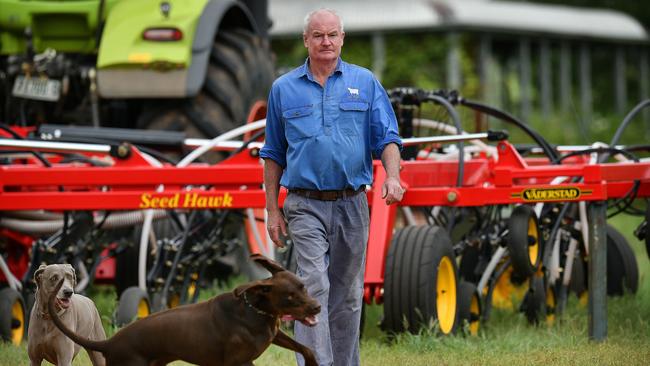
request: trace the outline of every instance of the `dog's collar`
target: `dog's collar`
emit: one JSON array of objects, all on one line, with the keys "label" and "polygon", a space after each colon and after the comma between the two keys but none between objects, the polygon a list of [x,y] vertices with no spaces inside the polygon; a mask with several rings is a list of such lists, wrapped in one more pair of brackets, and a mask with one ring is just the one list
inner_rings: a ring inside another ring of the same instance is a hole
[{"label": "dog's collar", "polygon": [[275,318],[275,316],[256,307],[249,302],[246,295],[246,293],[244,290],[243,294],[243,298],[246,305],[250,307],[256,312],[259,314],[267,316],[273,318]]}]

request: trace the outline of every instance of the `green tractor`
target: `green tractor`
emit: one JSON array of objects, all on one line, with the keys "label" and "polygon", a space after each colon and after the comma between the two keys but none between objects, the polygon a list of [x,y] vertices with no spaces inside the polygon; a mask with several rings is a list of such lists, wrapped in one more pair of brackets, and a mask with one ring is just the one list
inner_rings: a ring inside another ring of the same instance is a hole
[{"label": "green tractor", "polygon": [[[148,131],[135,135],[157,138],[172,135],[187,138],[212,138],[265,114],[267,93],[275,77],[274,67],[268,39],[268,1],[262,0],[0,0],[0,125],[26,126],[38,129],[48,124],[65,125],[91,133],[89,142],[106,141],[105,128],[143,129]],[[16,306],[0,310],[0,338],[18,343],[24,337],[30,304],[22,299],[16,291],[0,280],[0,302]],[[137,284],[139,230],[135,228],[123,236],[130,244],[115,257],[115,284],[119,293],[134,294],[125,290]],[[231,253],[220,265],[212,264],[205,277],[223,278],[246,262],[244,249]],[[172,288],[166,296],[170,307],[197,293],[197,273],[189,273],[187,291]],[[139,293],[120,301],[120,309],[135,304],[130,311],[117,311],[124,319],[142,315],[139,299],[147,295]],[[155,222],[154,231],[156,237],[174,237],[170,218]],[[236,235],[241,235],[241,215],[234,214],[231,221],[219,221]],[[172,151],[176,158],[182,145]],[[3,242],[0,236],[0,257]]]},{"label": "green tractor", "polygon": [[211,138],[244,123],[251,112],[263,105],[275,75],[268,40],[269,19],[267,13],[268,1],[248,0],[38,0],[0,0],[0,122],[14,125],[37,126],[43,123],[181,131],[188,137]]}]

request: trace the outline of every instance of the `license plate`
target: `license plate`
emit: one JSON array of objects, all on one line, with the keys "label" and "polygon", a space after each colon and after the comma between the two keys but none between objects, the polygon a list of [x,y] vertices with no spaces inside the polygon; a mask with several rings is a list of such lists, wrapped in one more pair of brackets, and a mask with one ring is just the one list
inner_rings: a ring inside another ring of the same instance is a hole
[{"label": "license plate", "polygon": [[14,96],[23,98],[53,102],[58,101],[61,91],[61,82],[62,81],[42,78],[30,78],[23,76],[17,76],[14,83],[12,93]]}]

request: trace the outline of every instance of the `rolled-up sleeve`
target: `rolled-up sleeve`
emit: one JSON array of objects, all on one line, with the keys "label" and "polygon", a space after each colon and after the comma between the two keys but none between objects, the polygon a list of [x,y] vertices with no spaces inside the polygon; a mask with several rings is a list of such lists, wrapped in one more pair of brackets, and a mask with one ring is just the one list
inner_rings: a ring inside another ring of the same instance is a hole
[{"label": "rolled-up sleeve", "polygon": [[264,159],[270,158],[283,168],[286,168],[287,163],[286,159],[287,143],[285,135],[284,126],[281,117],[280,108],[279,88],[274,84],[269,94],[267,108],[267,112],[265,134],[265,143],[263,147],[260,151],[260,157]]},{"label": "rolled-up sleeve", "polygon": [[402,142],[398,132],[398,127],[396,117],[387,94],[379,81],[373,78],[373,92],[374,96],[372,104],[372,109],[370,125],[371,142],[372,151],[375,158],[381,158],[384,148],[390,143],[395,143],[402,151]]}]

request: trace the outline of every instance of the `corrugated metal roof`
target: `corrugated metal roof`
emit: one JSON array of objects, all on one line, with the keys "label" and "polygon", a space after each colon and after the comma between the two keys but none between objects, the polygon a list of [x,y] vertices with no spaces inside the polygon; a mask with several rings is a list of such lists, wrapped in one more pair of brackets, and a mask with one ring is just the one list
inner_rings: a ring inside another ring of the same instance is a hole
[{"label": "corrugated metal roof", "polygon": [[377,31],[411,31],[431,29],[465,29],[485,31],[517,33],[538,33],[561,37],[584,38],[638,42],[648,42],[648,34],[641,24],[632,17],[620,12],[609,10],[502,1],[472,0],[421,0],[399,1],[382,0],[368,1],[346,1],[340,0],[320,1],[270,0],[270,14],[274,23],[270,34],[275,37],[297,36],[302,33],[303,19],[308,12],[323,7],[333,8],[343,17],[346,33],[365,33]]}]

